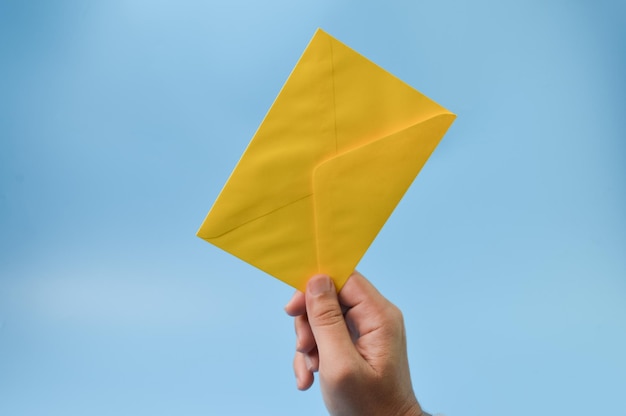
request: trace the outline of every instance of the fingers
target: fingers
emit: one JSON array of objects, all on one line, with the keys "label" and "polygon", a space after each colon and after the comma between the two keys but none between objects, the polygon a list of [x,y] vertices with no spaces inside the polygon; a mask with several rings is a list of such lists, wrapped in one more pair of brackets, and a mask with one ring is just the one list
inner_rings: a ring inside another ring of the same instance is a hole
[{"label": "fingers", "polygon": [[306,315],[295,316],[294,321],[296,336],[296,351],[303,353],[308,353],[312,351],[316,346],[316,342],[312,331]]},{"label": "fingers", "polygon": [[285,311],[294,318],[294,325],[297,338],[294,362],[294,370],[297,380],[297,385],[300,390],[307,390],[314,381],[313,373],[319,371],[320,359],[330,368],[336,368],[349,362],[351,358],[358,360],[360,356],[355,347],[354,343],[364,329],[369,332],[370,328],[362,328],[358,322],[371,313],[373,299],[375,311],[389,302],[358,272],[354,272],[348,280],[338,296],[334,284],[328,276],[320,275],[312,277],[307,286],[306,294],[297,290],[285,307]]},{"label": "fingers", "polygon": [[297,386],[298,390],[306,390],[312,386],[314,379],[313,373],[307,367],[304,353],[296,352],[293,365],[296,378]]},{"label": "fingers", "polygon": [[341,290],[338,295],[341,304],[348,308],[352,308],[365,301],[377,303],[386,303],[387,301],[369,281],[365,277],[355,270],[348,279]]},{"label": "fingers", "polygon": [[314,381],[313,373],[318,371],[319,367],[319,357],[314,336],[307,319],[304,293],[296,291],[285,307],[287,314],[294,317],[294,323],[296,335],[296,352],[293,365],[298,389],[303,390],[310,388]]},{"label": "fingers", "polygon": [[357,353],[352,342],[332,280],[327,275],[316,275],[309,280],[305,297],[306,303],[307,318],[316,343],[319,356],[320,364],[332,366],[338,364],[337,360],[344,360],[353,356]]},{"label": "fingers", "polygon": [[395,333],[402,332],[402,327],[403,323],[400,311],[390,302],[378,292],[374,286],[361,275],[355,271],[348,280],[340,292],[339,297],[341,303],[350,307],[345,316],[354,341],[363,336],[381,329],[387,332],[391,332]]},{"label": "fingers", "polygon": [[[353,307],[364,300],[373,298],[378,299],[384,299],[374,286],[358,272],[354,271],[344,285],[338,296],[344,312],[348,309]],[[286,313],[291,316],[305,315],[306,311],[305,293],[296,291],[285,307]]]},{"label": "fingers", "polygon": [[284,309],[288,315],[293,317],[303,315],[306,313],[305,297],[304,293],[300,292],[301,291],[296,291],[290,300],[287,304]]}]

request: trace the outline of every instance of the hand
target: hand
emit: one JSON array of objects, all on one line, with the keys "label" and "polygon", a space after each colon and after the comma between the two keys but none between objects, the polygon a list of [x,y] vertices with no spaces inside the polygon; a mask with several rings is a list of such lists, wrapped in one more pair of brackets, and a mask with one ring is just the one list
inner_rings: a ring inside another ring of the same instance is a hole
[{"label": "hand", "polygon": [[412,388],[406,350],[406,339],[402,314],[398,308],[386,299],[359,272],[354,272],[338,295],[331,279],[323,274],[311,278],[307,285],[306,293],[296,292],[285,308],[286,312],[295,318],[297,341],[294,368],[299,389],[306,390],[314,383],[314,372],[319,371],[321,389],[326,406],[331,415],[351,415],[420,416],[422,412]]}]

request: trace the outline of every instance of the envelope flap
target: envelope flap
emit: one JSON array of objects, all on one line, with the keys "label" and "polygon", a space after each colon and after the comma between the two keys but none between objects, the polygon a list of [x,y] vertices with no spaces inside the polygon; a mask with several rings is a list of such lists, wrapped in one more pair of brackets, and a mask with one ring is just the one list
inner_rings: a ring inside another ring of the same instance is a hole
[{"label": "envelope flap", "polygon": [[319,165],[314,172],[313,179],[315,220],[319,270],[332,276],[340,288],[366,251],[455,118],[453,114],[446,112],[393,134],[341,154]]}]

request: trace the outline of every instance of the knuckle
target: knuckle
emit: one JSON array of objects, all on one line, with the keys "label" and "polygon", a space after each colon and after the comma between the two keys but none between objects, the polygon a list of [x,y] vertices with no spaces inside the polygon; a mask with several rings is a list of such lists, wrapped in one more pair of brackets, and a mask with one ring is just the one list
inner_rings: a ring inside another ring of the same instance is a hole
[{"label": "knuckle", "polygon": [[344,319],[340,309],[337,307],[332,307],[332,305],[328,305],[315,310],[314,312],[309,318],[316,326],[320,327],[329,326],[333,326],[344,322]]},{"label": "knuckle", "polygon": [[390,308],[389,312],[391,319],[395,322],[401,323],[401,325],[404,321],[404,319],[402,311],[396,306],[392,304],[390,304]]},{"label": "knuckle", "polygon": [[398,307],[393,304],[389,303],[385,309],[384,314],[384,319],[386,322],[386,327],[396,333],[403,332],[404,328],[404,319],[402,311]]}]

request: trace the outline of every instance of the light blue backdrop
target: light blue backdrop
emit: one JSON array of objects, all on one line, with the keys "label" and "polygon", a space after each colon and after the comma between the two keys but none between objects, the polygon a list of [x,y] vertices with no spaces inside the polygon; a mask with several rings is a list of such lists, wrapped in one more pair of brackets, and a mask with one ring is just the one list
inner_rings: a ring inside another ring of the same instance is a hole
[{"label": "light blue backdrop", "polygon": [[0,415],[324,415],[319,389],[298,393],[290,364],[295,341],[291,321],[282,311],[292,289],[195,237],[195,232],[315,29],[319,26],[459,115],[457,120],[358,267],[405,313],[414,386],[425,409],[450,416],[607,414],[626,415],[626,133],[626,7],[623,1],[264,1],[135,0],[75,1],[0,0]]}]

